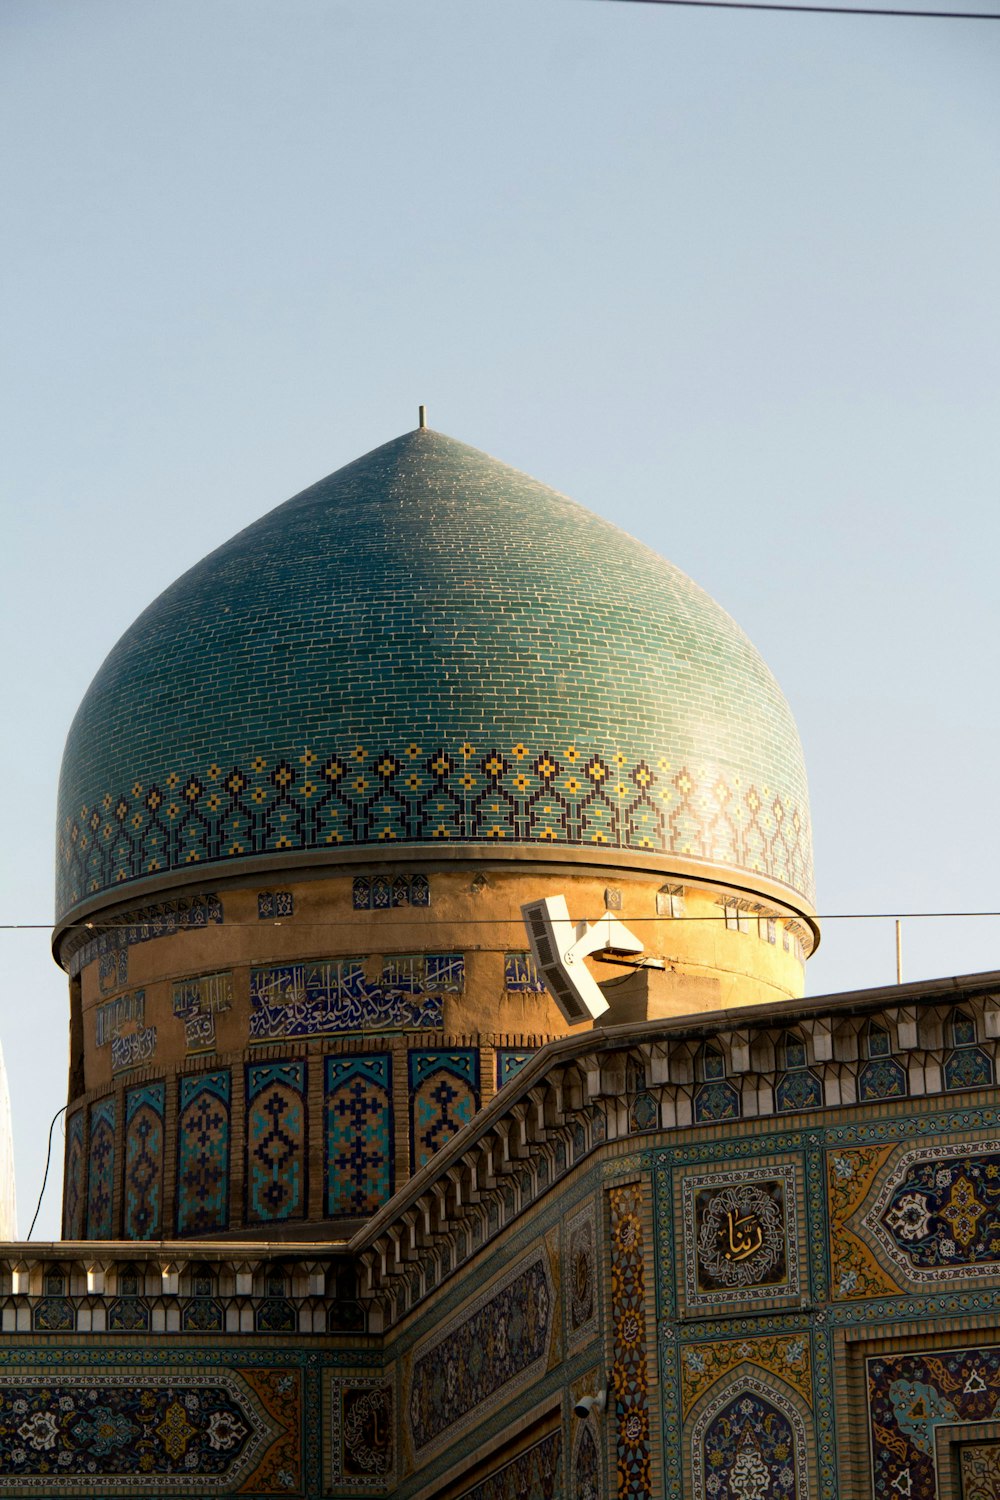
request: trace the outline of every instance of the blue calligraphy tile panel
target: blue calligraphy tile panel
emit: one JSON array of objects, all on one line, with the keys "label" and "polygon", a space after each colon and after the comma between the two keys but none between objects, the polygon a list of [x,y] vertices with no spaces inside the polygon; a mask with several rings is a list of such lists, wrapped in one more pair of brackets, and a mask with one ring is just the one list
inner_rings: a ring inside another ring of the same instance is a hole
[{"label": "blue calligraphy tile panel", "polygon": [[522,993],[544,993],[546,987],[539,974],[533,958],[529,952],[507,952],[505,956],[505,990],[509,992]]},{"label": "blue calligraphy tile panel", "polygon": [[306,1065],[304,1060],[263,1064],[248,1064],[246,1068],[246,1161],[245,1182],[247,1223],[260,1224],[304,1218],[307,1207]]},{"label": "blue calligraphy tile panel", "polygon": [[413,1049],[408,1053],[411,1118],[411,1169],[415,1172],[425,1165],[447,1140],[470,1121],[479,1107],[479,1056],[473,1048],[448,1051]]},{"label": "blue calligraphy tile panel", "polygon": [[354,1056],[328,1056],[325,1061],[325,1213],[330,1218],[371,1216],[393,1193],[393,1117],[391,1093],[391,1057],[385,1053]]},{"label": "blue calligraphy tile panel", "polygon": [[464,957],[459,953],[393,956],[387,959],[378,982],[366,978],[363,958],[351,957],[250,969],[250,1039],[257,1042],[370,1030],[435,1030],[443,1025],[443,996],[464,989]]}]

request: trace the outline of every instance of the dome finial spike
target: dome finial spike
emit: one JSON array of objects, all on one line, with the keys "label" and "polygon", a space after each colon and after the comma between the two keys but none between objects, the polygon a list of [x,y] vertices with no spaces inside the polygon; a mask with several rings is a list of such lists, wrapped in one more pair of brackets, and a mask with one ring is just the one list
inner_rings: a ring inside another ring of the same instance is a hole
[{"label": "dome finial spike", "polygon": [[427,428],[427,410],[426,405],[420,403],[418,410],[418,426],[421,431]]}]

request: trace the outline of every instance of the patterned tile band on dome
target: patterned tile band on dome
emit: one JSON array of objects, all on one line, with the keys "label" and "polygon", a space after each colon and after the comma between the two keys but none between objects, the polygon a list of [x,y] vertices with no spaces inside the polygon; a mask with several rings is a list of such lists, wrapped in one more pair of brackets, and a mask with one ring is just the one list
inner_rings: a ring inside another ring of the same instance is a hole
[{"label": "patterned tile band on dome", "polygon": [[400,842],[551,844],[669,853],[735,867],[773,879],[812,898],[812,863],[807,810],[787,798],[714,769],[673,765],[661,756],[628,756],[606,746],[524,744],[484,747],[467,743],[426,747],[414,742],[391,749],[306,750],[289,758],[260,756],[245,765],[184,766],[157,782],[100,790],[60,829],[57,868],[59,911],[122,883],[189,867],[268,853],[317,851]]}]

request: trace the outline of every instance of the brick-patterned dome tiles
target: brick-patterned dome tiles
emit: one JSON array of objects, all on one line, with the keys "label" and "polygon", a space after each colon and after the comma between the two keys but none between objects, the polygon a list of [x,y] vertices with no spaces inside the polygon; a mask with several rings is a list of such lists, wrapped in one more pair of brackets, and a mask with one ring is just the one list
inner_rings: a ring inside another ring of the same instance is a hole
[{"label": "brick-patterned dome tiles", "polygon": [[775,679],[743,632],[701,588],[648,548],[544,485],[480,452],[431,430],[418,430],[384,444],[278,507],[194,566],[147,608],[108,656],[82,702],[69,733],[59,786],[57,915],[104,890],[178,869],[285,851],[400,843],[563,844],[666,851],[765,874],[811,899],[811,855],[806,782],[797,729]]}]

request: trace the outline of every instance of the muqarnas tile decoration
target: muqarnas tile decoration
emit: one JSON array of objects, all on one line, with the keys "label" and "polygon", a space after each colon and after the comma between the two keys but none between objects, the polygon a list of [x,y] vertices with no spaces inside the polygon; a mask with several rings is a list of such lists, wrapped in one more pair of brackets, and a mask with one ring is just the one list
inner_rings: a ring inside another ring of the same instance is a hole
[{"label": "muqarnas tile decoration", "polygon": [[113,1210],[114,1196],[116,1104],[113,1095],[95,1102],[90,1108],[90,1141],[87,1190],[87,1238],[113,1238]]},{"label": "muqarnas tile decoration", "polygon": [[645,1188],[639,1183],[610,1189],[612,1356],[611,1386],[614,1397],[617,1485],[619,1500],[648,1500],[652,1493],[648,1368],[647,1364],[643,1213]]},{"label": "muqarnas tile decoration", "polygon": [[371,1216],[391,1195],[393,1188],[393,1118],[391,1096],[391,1057],[386,1053],[359,1056],[328,1056],[325,1060],[325,1212],[330,1218]]},{"label": "muqarnas tile decoration", "polygon": [[[562,1428],[556,1428],[458,1496],[455,1500],[558,1500],[562,1493],[562,1455],[563,1445]],[[599,1500],[599,1491],[588,1492],[578,1486],[573,1500]]]},{"label": "muqarnas tile decoration", "polygon": [[504,990],[514,993],[545,993],[545,985],[539,974],[532,955],[528,952],[507,952],[504,959],[505,975]]},{"label": "muqarnas tile decoration", "polygon": [[428,1030],[442,1027],[444,994],[460,993],[464,986],[464,957],[460,953],[394,956],[386,960],[379,982],[366,979],[363,958],[356,957],[252,969],[250,976],[250,1035],[252,1042],[371,1030]]},{"label": "muqarnas tile decoration", "polygon": [[906,1280],[933,1283],[956,1278],[994,1277],[1000,1260],[1000,1141],[990,1140],[974,1143],[916,1148],[900,1156],[860,1223]]},{"label": "muqarnas tile decoration", "polygon": [[[973,1424],[993,1419],[1000,1404],[1000,1349],[988,1346],[934,1349],[915,1353],[879,1355],[866,1360],[867,1389],[874,1495],[911,1500],[937,1500],[938,1488],[935,1430],[940,1424]],[[975,1429],[970,1426],[967,1436],[974,1439]]]},{"label": "muqarnas tile decoration", "polygon": [[533,1251],[470,1307],[453,1319],[444,1332],[419,1347],[414,1358],[407,1410],[414,1447],[419,1450],[444,1437],[450,1440],[473,1419],[478,1409],[488,1400],[492,1405],[516,1379],[520,1388],[545,1369],[554,1325],[554,1289],[544,1250]]},{"label": "muqarnas tile decoration", "polygon": [[304,1218],[308,1204],[307,1188],[306,1064],[303,1060],[246,1065],[246,1106],[245,1215],[247,1223],[264,1224]]},{"label": "muqarnas tile decoration", "polygon": [[714,1123],[739,1118],[741,1113],[741,1104],[739,1092],[732,1084],[725,1080],[705,1082],[696,1091],[694,1101],[694,1118],[697,1123]]},{"label": "muqarnas tile decoration", "polygon": [[294,896],[292,892],[284,891],[262,891],[257,894],[258,920],[277,919],[294,916]]},{"label": "muqarnas tile decoration", "polygon": [[183,930],[207,927],[209,923],[220,924],[224,921],[222,902],[217,895],[208,893],[187,898],[180,898],[140,908],[119,919],[107,919],[109,927],[97,937],[82,942],[73,948],[68,960],[69,977],[77,977],[83,967],[104,955],[125,951],[126,956],[125,971],[127,977],[127,950],[132,946],[172,935]]},{"label": "muqarnas tile decoration", "polygon": [[712,1398],[693,1427],[691,1463],[694,1495],[719,1500],[806,1500],[809,1494],[806,1426],[793,1402],[756,1378],[745,1377]]},{"label": "muqarnas tile decoration", "polygon": [[84,1238],[84,1214],[86,1203],[85,1195],[84,1110],[80,1108],[67,1117],[63,1202],[63,1237],[70,1240],[78,1240]]},{"label": "muqarnas tile decoration", "polygon": [[262,756],[223,775],[217,763],[178,774],[179,798],[155,784],[97,792],[110,810],[105,818],[87,806],[59,828],[57,867],[60,912],[104,888],[191,865],[277,851],[432,841],[576,844],[674,852],[757,871],[811,894],[812,866],[807,809],[777,794],[763,794],[756,785],[733,786],[714,767],[702,773],[688,766],[671,766],[662,755],[628,756],[604,746],[569,744],[561,751],[521,743],[484,750],[464,742],[425,752],[414,744],[373,754],[359,746],[345,751],[308,749],[308,773],[284,760],[271,767]]},{"label": "muqarnas tile decoration", "polygon": [[775,1107],[778,1112],[791,1112],[821,1107],[823,1103],[823,1086],[820,1078],[807,1068],[789,1070],[781,1075],[775,1088]]},{"label": "muqarnas tile decoration", "polygon": [[408,1056],[411,1120],[411,1170],[415,1172],[425,1165],[449,1138],[471,1121],[479,1106],[479,1056],[473,1048],[448,1051],[411,1049]]},{"label": "muqarnas tile decoration", "polygon": [[53,1496],[138,1493],[153,1496],[232,1494],[249,1490],[262,1495],[286,1494],[301,1489],[301,1376],[297,1370],[233,1370],[218,1366],[208,1373],[184,1366],[120,1370],[90,1368],[83,1371],[50,1367],[40,1360],[11,1374],[0,1374],[0,1449],[3,1453],[0,1494]]},{"label": "muqarnas tile decoration", "polygon": [[32,1331],[53,1333],[74,1331],[76,1323],[75,1312],[72,1302],[64,1296],[42,1296],[33,1304],[31,1321]]},{"label": "muqarnas tile decoration", "polygon": [[123,1231],[125,1238],[136,1240],[163,1238],[162,1208],[164,1145],[165,1083],[155,1082],[127,1090],[125,1096],[125,1128],[123,1179]]},{"label": "muqarnas tile decoration", "polygon": [[232,1009],[233,997],[232,975],[229,970],[214,973],[189,977],[174,983],[172,991],[173,1016],[183,1022],[186,1047],[189,1053],[194,1053],[214,1050],[216,1045],[215,1017]]},{"label": "muqarnas tile decoration", "polygon": [[229,1207],[230,1110],[231,1076],[227,1069],[181,1077],[179,1081],[177,1140],[177,1232],[179,1236],[208,1233],[228,1228]]},{"label": "muqarnas tile decoration", "polygon": [[401,874],[356,877],[353,881],[352,892],[352,902],[354,910],[382,910],[411,907],[426,907],[430,905],[430,888],[427,876],[420,872],[409,876]]},{"label": "muqarnas tile decoration", "polygon": [[798,1295],[799,1282],[795,1167],[787,1165],[685,1176],[682,1185],[682,1212],[686,1298],[689,1308],[716,1306],[720,1302],[751,1302]]},{"label": "muqarnas tile decoration", "polygon": [[978,1046],[965,1046],[951,1052],[945,1060],[944,1069],[945,1087],[949,1090],[969,1089],[992,1086],[994,1079],[994,1070],[991,1058]]},{"label": "muqarnas tile decoration", "polygon": [[496,1086],[500,1088],[517,1076],[535,1054],[535,1051],[510,1048],[498,1048],[496,1052],[497,1071]]},{"label": "muqarnas tile decoration", "polygon": [[595,1215],[593,1203],[589,1203],[568,1219],[565,1228],[565,1257],[564,1282],[568,1292],[568,1342],[570,1349],[582,1347],[596,1332],[598,1305]]},{"label": "muqarnas tile decoration", "polygon": [[892,1057],[877,1057],[866,1062],[860,1071],[858,1085],[858,1097],[861,1102],[874,1102],[879,1100],[905,1097],[908,1093],[906,1072],[902,1065]]},{"label": "muqarnas tile decoration", "polygon": [[392,1386],[380,1377],[349,1376],[329,1379],[328,1391],[330,1434],[330,1483],[334,1488],[364,1491],[385,1491],[393,1486],[395,1477],[394,1407]]}]

